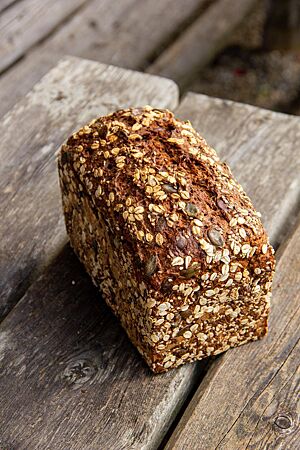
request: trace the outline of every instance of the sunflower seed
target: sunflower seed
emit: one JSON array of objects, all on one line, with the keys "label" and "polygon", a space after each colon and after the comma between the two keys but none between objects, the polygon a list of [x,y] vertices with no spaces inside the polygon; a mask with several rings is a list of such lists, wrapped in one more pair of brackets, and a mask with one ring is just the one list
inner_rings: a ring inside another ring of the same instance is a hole
[{"label": "sunflower seed", "polygon": [[228,208],[225,202],[221,199],[217,199],[217,204],[220,209],[226,212],[227,210],[228,212]]},{"label": "sunflower seed", "polygon": [[163,184],[161,187],[165,192],[170,193],[177,193],[176,187],[175,189],[171,184]]}]

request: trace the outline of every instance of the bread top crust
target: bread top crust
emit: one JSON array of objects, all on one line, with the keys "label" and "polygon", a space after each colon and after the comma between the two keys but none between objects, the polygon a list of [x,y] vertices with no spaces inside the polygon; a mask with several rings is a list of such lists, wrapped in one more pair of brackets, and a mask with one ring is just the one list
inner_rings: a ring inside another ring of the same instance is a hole
[{"label": "bread top crust", "polygon": [[250,200],[232,175],[228,166],[220,161],[216,153],[193,128],[190,123],[180,121],[168,110],[155,109],[148,107],[125,109],[94,120],[70,137],[61,150],[59,158],[61,167],[68,163],[94,204],[95,209],[100,212],[114,236],[116,247],[120,241],[134,258],[137,278],[153,288],[163,290],[186,283],[196,286],[204,272],[216,273],[214,286],[227,286],[229,278],[229,264],[235,261],[252,272],[259,270],[271,271],[274,267],[273,252],[260,219]]}]

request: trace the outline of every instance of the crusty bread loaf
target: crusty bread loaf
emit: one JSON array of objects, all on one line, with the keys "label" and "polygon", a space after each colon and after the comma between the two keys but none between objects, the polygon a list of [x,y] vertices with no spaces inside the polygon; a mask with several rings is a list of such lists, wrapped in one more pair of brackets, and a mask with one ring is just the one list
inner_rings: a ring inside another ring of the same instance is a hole
[{"label": "crusty bread loaf", "polygon": [[220,161],[216,153],[192,127],[190,123],[176,120],[170,111],[146,107],[122,110],[95,120],[71,136],[59,154],[59,172],[66,226],[72,246],[105,299],[120,320],[128,335],[154,372],[161,372],[187,362],[223,352],[228,349],[262,337],[266,332],[274,264],[273,252],[259,217],[249,199],[233,177],[228,166]]}]

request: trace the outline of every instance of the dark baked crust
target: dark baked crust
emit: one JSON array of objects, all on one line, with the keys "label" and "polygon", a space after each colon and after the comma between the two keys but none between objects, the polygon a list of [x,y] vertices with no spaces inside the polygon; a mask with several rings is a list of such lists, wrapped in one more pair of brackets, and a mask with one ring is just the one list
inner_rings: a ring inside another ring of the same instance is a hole
[{"label": "dark baked crust", "polygon": [[266,332],[271,284],[274,267],[273,252],[258,214],[241,187],[234,179],[227,165],[219,161],[215,151],[194,130],[189,123],[176,120],[170,111],[146,108],[122,110],[95,120],[71,136],[61,150],[59,157],[59,170],[66,224],[72,245],[96,284],[101,287],[105,298],[120,319],[127,332],[154,371],[163,371],[187,361],[219,353],[230,347],[261,337]]}]

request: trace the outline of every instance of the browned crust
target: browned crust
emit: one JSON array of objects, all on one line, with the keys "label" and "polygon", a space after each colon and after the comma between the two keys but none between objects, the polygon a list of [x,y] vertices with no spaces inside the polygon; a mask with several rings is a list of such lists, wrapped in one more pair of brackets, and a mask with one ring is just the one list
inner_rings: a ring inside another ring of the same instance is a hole
[{"label": "browned crust", "polygon": [[[111,284],[108,302],[117,314],[132,340],[136,343],[154,371],[162,371],[191,360],[218,353],[232,346],[260,337],[266,332],[269,300],[274,264],[273,252],[257,212],[226,164],[220,162],[215,151],[196,132],[189,123],[176,120],[170,111],[146,108],[122,110],[95,120],[71,136],[60,152],[59,159],[60,176],[67,229],[73,246],[97,285]],[[108,242],[112,258],[104,263],[105,256],[96,254],[89,259],[84,255],[92,249],[92,242],[82,241],[82,230]],[[129,275],[133,284],[121,292],[117,285],[121,285]],[[85,217],[88,210],[90,215],[90,232]],[[136,305],[132,304],[132,294],[137,298]],[[113,266],[118,258],[118,272]]]}]

